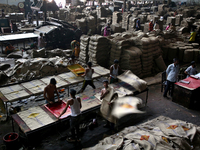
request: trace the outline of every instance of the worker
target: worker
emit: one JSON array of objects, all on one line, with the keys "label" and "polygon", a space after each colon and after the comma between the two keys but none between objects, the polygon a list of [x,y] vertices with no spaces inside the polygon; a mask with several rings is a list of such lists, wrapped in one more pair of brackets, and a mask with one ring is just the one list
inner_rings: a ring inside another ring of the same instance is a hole
[{"label": "worker", "polygon": [[174,58],[173,61],[173,63],[168,66],[166,71],[167,77],[167,83],[164,93],[163,97],[169,98],[167,97],[167,93],[169,90],[171,85],[172,89],[171,87],[171,97],[173,96],[174,84],[177,80],[179,71],[179,63],[178,59]]},{"label": "worker", "polygon": [[158,21],[156,21],[153,28],[155,30],[159,29],[159,26]]},{"label": "worker", "polygon": [[113,83],[118,82],[117,75],[118,77],[119,72],[121,69],[119,66],[119,62],[116,58],[116,60],[114,60],[114,64],[110,67],[110,84]]},{"label": "worker", "polygon": [[92,69],[92,62],[88,62],[87,64],[87,68],[85,69],[85,73],[81,76],[84,77],[85,77],[85,79],[83,83],[83,85],[81,89],[78,93],[82,93],[84,91],[88,84],[94,89],[96,89],[95,85],[93,83],[92,76],[94,72],[94,69]]},{"label": "worker", "polygon": [[151,18],[149,25],[149,31],[150,33],[153,29],[153,20]]},{"label": "worker", "polygon": [[8,43],[5,49],[5,52],[4,53],[8,55],[8,54],[12,53],[15,49],[10,43]]},{"label": "worker", "polygon": [[141,27],[140,22],[140,18],[138,18],[136,22],[136,31],[140,30],[140,25]]},{"label": "worker", "polygon": [[68,137],[67,140],[69,142],[80,142],[81,140],[79,136],[80,136],[79,133],[79,126],[81,115],[81,110],[82,106],[80,97],[77,97],[76,94],[76,90],[72,89],[70,91],[70,95],[71,99],[68,100],[66,104],[66,107],[65,108],[59,116],[58,119],[64,114],[69,106],[70,106],[71,110],[70,124],[71,136],[72,137]]},{"label": "worker", "polygon": [[29,12],[28,11],[27,18],[27,19],[30,25],[32,22],[32,14]]},{"label": "worker", "polygon": [[14,20],[10,20],[11,33],[12,32],[13,33],[19,30],[18,29],[18,28],[15,21]]},{"label": "worker", "polygon": [[107,25],[104,29],[104,36],[108,36],[112,34],[111,33],[110,23],[107,23]]},{"label": "worker", "polygon": [[45,39],[43,35],[43,33],[40,33],[39,37],[38,38],[38,49],[44,48],[46,45]]},{"label": "worker", "polygon": [[78,41],[74,40],[71,42],[72,54],[73,55],[77,58],[79,58],[80,48],[80,43]]},{"label": "worker", "polygon": [[171,24],[170,22],[166,28],[166,30],[170,30],[169,29],[171,25]]},{"label": "worker", "polygon": [[192,61],[190,66],[186,69],[184,73],[187,75],[187,79],[190,75],[195,75],[197,73],[196,69],[196,65],[195,61]]},{"label": "worker", "polygon": [[194,29],[192,27],[191,32],[189,39],[189,43],[194,43],[196,38],[196,33]]},{"label": "worker", "polygon": [[71,65],[76,64],[77,59],[76,59],[74,55],[72,55],[67,64],[67,65]]},{"label": "worker", "polygon": [[55,101],[54,96],[54,92],[56,92],[58,99],[59,102],[60,100],[59,96],[56,86],[56,82],[55,78],[51,78],[50,80],[50,84],[45,87],[44,90],[43,94],[47,104],[50,103],[48,104],[53,104]]},{"label": "worker", "polygon": [[[101,90],[101,94],[100,99],[102,100],[110,91],[108,90],[110,90],[108,86],[108,81],[106,80],[104,80],[103,83],[104,88]],[[107,119],[107,123],[103,126],[106,127],[110,127],[110,124],[108,120]],[[111,103],[107,104],[110,105],[110,104]],[[112,125],[113,125],[113,124],[112,123]]]}]

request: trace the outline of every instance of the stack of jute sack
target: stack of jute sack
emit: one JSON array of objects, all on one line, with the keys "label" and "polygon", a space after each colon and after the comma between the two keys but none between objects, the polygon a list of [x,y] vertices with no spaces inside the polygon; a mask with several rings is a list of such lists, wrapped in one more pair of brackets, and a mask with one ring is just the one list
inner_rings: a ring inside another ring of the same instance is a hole
[{"label": "stack of jute sack", "polygon": [[76,19],[76,24],[78,28],[80,28],[83,33],[83,34],[87,34],[87,20],[84,18],[80,18],[82,19]]},{"label": "stack of jute sack", "polygon": [[110,39],[111,43],[110,59],[110,60],[109,64],[112,65],[115,59],[120,60],[123,49],[130,46],[130,42],[125,38],[118,36],[117,36],[112,39]]},{"label": "stack of jute sack", "polygon": [[95,34],[96,32],[96,25],[97,21],[95,17],[93,16],[88,16],[87,18],[87,22],[88,32],[89,30],[91,34]]},{"label": "stack of jute sack", "polygon": [[112,20],[112,24],[116,24],[121,22],[122,20],[122,13],[120,12],[113,12]]},{"label": "stack of jute sack", "polygon": [[80,53],[79,58],[80,62],[82,62],[84,64],[88,62],[89,58],[88,54],[88,50],[89,44],[90,36],[84,35],[82,35],[80,39]]},{"label": "stack of jute sack", "polygon": [[124,12],[122,16],[122,28],[125,28],[123,29],[128,30],[129,20],[129,19],[132,15],[127,12]]},{"label": "stack of jute sack", "polygon": [[136,24],[137,18],[133,16],[129,18],[129,25],[128,29],[131,31],[135,31],[134,30],[136,26]]},{"label": "stack of jute sack", "polygon": [[157,37],[144,37],[140,40],[138,40],[137,44],[140,49],[141,49],[142,53],[143,53],[141,57],[142,63],[142,76],[147,76],[151,75],[151,73],[153,65],[153,60],[158,54],[159,56],[160,51],[159,46],[159,41],[155,38]]},{"label": "stack of jute sack", "polygon": [[104,67],[108,67],[108,63],[107,63],[109,59],[110,47],[110,42],[108,38],[98,35],[95,35],[90,37],[89,46],[89,51],[88,53],[89,57],[89,61],[90,61],[94,64],[92,65],[97,65],[97,64]]},{"label": "stack of jute sack", "polygon": [[139,77],[141,77],[142,70],[142,66],[141,61],[142,51],[138,48],[133,46],[128,48],[127,48],[123,50],[120,61],[120,67],[124,70],[131,70],[133,73]]}]

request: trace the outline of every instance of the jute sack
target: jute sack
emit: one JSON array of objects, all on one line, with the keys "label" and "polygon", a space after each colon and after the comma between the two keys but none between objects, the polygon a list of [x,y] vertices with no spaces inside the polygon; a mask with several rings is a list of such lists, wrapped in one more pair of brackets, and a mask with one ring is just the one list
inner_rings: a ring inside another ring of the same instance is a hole
[{"label": "jute sack", "polygon": [[119,79],[125,82],[130,84],[131,85],[137,90],[140,92],[146,89],[147,87],[147,83],[143,80],[139,78],[135,75],[129,70],[127,71],[126,71],[122,74],[119,76],[118,75],[118,79]]},{"label": "jute sack", "polygon": [[184,52],[183,62],[191,62],[192,61],[194,56],[194,52],[193,49],[186,49]]},{"label": "jute sack", "polygon": [[145,37],[141,38],[140,42],[137,44],[142,45],[150,45],[150,39],[148,37]]},{"label": "jute sack", "polygon": [[159,56],[156,60],[155,58],[155,62],[158,67],[160,71],[163,71],[167,69],[165,68],[167,68],[163,59],[162,56]]},{"label": "jute sack", "polygon": [[148,150],[152,150],[154,149],[157,142],[155,141],[157,141],[154,135],[153,135],[148,132],[141,130],[137,129],[139,130],[134,131],[136,132],[130,133],[124,136],[125,138],[129,140],[134,141],[134,143],[136,143],[140,145],[143,149]]},{"label": "jute sack", "polygon": [[184,51],[187,49],[184,47],[179,47],[179,56],[178,54],[179,58],[179,61],[183,61]]},{"label": "jute sack", "polygon": [[130,140],[125,140],[123,146],[123,150],[140,150],[140,148],[138,144],[136,144]]},{"label": "jute sack", "polygon": [[163,53],[162,52],[163,59],[167,59],[168,57],[168,51],[169,47],[167,46],[162,46],[161,49]]},{"label": "jute sack", "polygon": [[177,57],[178,51],[178,47],[174,46],[173,47],[169,47],[168,54],[168,60],[172,61],[173,59]]},{"label": "jute sack", "polygon": [[153,77],[148,77],[143,79],[147,82],[147,85],[151,85],[161,83],[162,77],[161,79],[161,74],[163,73],[158,73],[157,75]]},{"label": "jute sack", "polygon": [[82,42],[88,43],[90,39],[90,36],[86,35],[82,35],[80,38],[81,42],[84,41]]},{"label": "jute sack", "polygon": [[111,114],[113,107],[112,103],[111,106],[109,103],[111,103],[114,101],[113,96],[117,94],[116,93],[115,90],[111,87],[108,88],[109,92],[103,99],[101,104],[100,111],[103,117],[110,122],[115,123],[116,123],[116,118],[112,115]]},{"label": "jute sack", "polygon": [[194,53],[194,61],[197,62],[198,62],[200,50],[198,49],[193,49]]}]

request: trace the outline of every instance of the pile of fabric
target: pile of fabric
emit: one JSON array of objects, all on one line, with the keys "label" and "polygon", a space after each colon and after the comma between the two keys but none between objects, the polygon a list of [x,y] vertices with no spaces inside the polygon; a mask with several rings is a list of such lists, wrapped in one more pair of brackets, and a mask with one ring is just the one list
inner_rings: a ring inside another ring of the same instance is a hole
[{"label": "pile of fabric", "polygon": [[133,47],[126,48],[123,50],[120,61],[120,67],[124,70],[130,70],[136,75],[139,77],[141,77],[142,70],[142,66],[141,61],[142,52],[139,48],[135,47],[131,46]]},{"label": "pile of fabric", "polygon": [[110,39],[111,43],[111,46],[110,59],[109,65],[112,65],[115,59],[120,60],[122,52],[125,47],[129,47],[130,45],[129,41],[124,38],[120,36],[117,36],[112,39]]},{"label": "pile of fabric", "polygon": [[90,61],[94,64],[92,65],[97,65],[97,64],[104,67],[108,67],[108,63],[107,62],[109,59],[110,47],[110,43],[109,39],[108,39],[105,37],[99,35],[95,35],[90,37],[89,46],[89,53],[88,51],[89,57],[89,61]]},{"label": "pile of fabric", "polygon": [[94,147],[82,149],[85,150],[99,150],[110,149],[115,150],[119,149],[128,150],[140,149],[151,150],[171,150],[176,149],[189,150],[194,149],[196,150],[200,148],[200,137],[199,133],[200,131],[200,127],[190,123],[180,120],[174,120],[167,117],[161,116],[154,119],[144,123],[137,126],[130,126],[115,134],[105,138],[102,140],[96,145]]},{"label": "pile of fabric", "polygon": [[80,52],[79,59],[81,63],[86,64],[88,61],[89,60],[88,51],[89,44],[90,36],[84,35],[82,35],[80,39]]}]

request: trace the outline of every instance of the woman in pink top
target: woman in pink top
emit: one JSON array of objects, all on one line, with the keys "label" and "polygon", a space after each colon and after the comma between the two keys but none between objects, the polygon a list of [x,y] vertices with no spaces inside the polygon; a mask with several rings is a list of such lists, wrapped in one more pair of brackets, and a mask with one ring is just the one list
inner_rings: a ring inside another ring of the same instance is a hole
[{"label": "woman in pink top", "polygon": [[171,25],[171,24],[170,22],[166,28],[167,31],[170,27]]},{"label": "woman in pink top", "polygon": [[104,29],[104,36],[109,36],[111,32],[110,24],[108,23],[106,27]]}]

